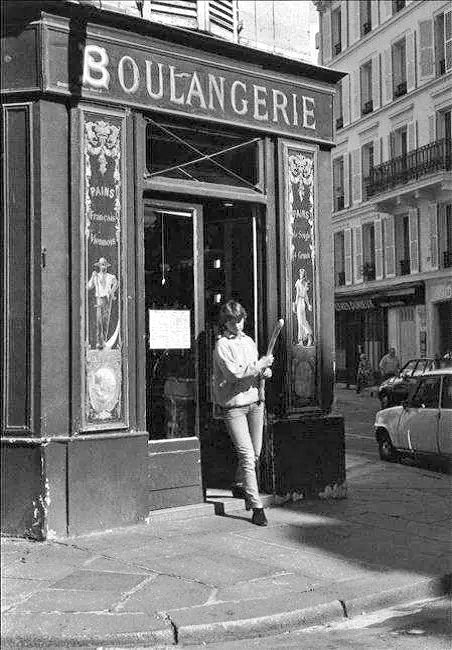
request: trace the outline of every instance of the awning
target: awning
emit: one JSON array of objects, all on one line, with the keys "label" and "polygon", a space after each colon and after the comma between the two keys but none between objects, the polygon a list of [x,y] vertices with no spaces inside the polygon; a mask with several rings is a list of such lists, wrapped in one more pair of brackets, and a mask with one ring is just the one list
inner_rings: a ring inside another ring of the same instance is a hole
[{"label": "awning", "polygon": [[385,288],[377,292],[362,291],[345,294],[336,295],[335,300],[335,311],[349,311],[375,309],[385,307],[406,306],[425,303],[425,285],[423,281],[413,283],[408,283]]}]

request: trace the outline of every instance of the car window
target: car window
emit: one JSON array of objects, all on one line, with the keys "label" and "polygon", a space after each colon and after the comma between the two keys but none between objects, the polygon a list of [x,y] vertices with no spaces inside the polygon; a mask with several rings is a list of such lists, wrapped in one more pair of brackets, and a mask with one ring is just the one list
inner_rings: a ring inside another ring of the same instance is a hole
[{"label": "car window", "polygon": [[426,377],[420,381],[418,387],[413,396],[413,404],[417,406],[422,406],[426,408],[439,408],[440,376],[436,376],[434,377]]},{"label": "car window", "polygon": [[402,375],[411,375],[416,365],[416,360],[414,360],[407,362],[407,363],[402,369],[400,373]]},{"label": "car window", "polygon": [[441,402],[441,407],[444,408],[452,409],[452,376],[447,375],[443,377],[442,393]]},{"label": "car window", "polygon": [[425,370],[426,366],[426,361],[424,360],[419,360],[413,372],[413,376],[417,376],[422,374]]}]

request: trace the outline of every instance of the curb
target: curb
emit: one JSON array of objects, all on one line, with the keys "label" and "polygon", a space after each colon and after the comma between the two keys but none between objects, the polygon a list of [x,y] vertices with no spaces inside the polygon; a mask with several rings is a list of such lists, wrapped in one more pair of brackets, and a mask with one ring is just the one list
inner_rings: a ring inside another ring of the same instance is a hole
[{"label": "curb", "polygon": [[2,640],[2,648],[48,647],[66,647],[107,646],[111,647],[144,646],[164,644],[168,646],[206,644],[274,635],[316,625],[322,625],[407,602],[446,595],[452,593],[452,574],[446,574],[440,577],[421,579],[401,586],[373,593],[365,588],[360,596],[340,597],[327,602],[321,602],[313,606],[261,616],[232,620],[207,623],[177,625],[177,612],[163,616],[168,622],[168,628],[146,632],[115,633],[109,635],[89,634],[77,636],[29,635],[4,636]]}]

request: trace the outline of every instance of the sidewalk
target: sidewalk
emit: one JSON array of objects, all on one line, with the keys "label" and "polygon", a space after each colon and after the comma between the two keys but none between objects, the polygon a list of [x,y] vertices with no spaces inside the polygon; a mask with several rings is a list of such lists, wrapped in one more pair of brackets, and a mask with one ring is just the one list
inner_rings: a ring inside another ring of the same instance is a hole
[{"label": "sidewalk", "polygon": [[269,527],[254,527],[239,501],[223,497],[225,516],[214,516],[214,505],[153,515],[149,524],[112,532],[44,543],[7,539],[2,540],[2,647],[139,646],[181,646],[270,634],[327,622],[399,602],[443,594],[450,584],[450,477],[417,468],[404,467],[358,457],[350,459],[348,500],[332,502],[304,501],[268,509]]}]

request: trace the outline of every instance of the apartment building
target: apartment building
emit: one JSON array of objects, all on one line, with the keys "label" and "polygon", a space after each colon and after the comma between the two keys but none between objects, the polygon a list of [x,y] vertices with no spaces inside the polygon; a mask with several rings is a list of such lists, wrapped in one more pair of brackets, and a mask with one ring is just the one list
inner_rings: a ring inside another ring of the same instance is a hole
[{"label": "apartment building", "polygon": [[336,370],[338,379],[353,382],[358,353],[366,351],[374,368],[387,347],[394,346],[402,362],[416,356],[442,354],[452,348],[452,186],[451,159],[452,53],[452,5],[442,0],[378,0],[336,1],[315,2],[320,15],[320,64],[349,73],[339,82],[334,111],[336,149],[333,155],[333,213],[336,332]]}]

